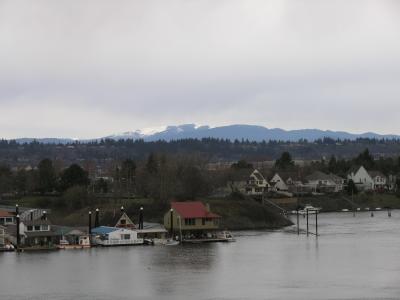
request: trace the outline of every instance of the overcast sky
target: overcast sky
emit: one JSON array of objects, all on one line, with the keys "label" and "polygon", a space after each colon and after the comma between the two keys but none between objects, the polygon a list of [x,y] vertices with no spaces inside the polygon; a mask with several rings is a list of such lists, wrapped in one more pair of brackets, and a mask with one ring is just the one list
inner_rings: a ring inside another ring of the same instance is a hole
[{"label": "overcast sky", "polygon": [[70,137],[79,138],[100,137],[113,133],[163,125],[194,123],[201,125],[252,124],[288,129],[315,128],[361,132],[370,131],[400,134],[400,0],[357,1],[247,0],[118,1],[53,0],[39,1],[0,0],[0,137]]}]

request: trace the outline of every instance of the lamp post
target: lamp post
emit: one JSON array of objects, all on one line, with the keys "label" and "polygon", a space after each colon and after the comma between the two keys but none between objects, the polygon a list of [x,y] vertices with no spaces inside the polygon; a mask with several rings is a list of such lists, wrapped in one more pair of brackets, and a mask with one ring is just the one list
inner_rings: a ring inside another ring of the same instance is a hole
[{"label": "lamp post", "polygon": [[96,228],[100,226],[99,223],[99,210],[100,209],[96,208],[95,217],[95,222],[94,227]]},{"label": "lamp post", "polygon": [[20,219],[19,210],[19,206],[17,203],[16,205],[15,211],[16,215],[16,232],[17,230],[16,234],[17,242],[16,241],[17,245],[17,249],[19,248],[20,242]]},{"label": "lamp post", "polygon": [[139,229],[143,229],[143,209],[144,211],[143,207],[140,207],[139,218]]},{"label": "lamp post", "polygon": [[171,207],[170,212],[170,226],[171,236],[173,239],[173,210]]},{"label": "lamp post", "polygon": [[89,232],[88,230],[89,234],[90,236],[92,232],[92,225],[91,221],[92,221],[91,217],[92,213],[90,210],[88,214],[88,218]]}]

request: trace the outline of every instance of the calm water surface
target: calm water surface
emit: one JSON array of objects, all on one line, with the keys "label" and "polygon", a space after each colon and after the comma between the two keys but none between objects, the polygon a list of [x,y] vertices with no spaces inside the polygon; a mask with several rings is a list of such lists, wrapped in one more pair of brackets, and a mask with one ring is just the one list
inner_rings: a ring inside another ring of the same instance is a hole
[{"label": "calm water surface", "polygon": [[[81,251],[75,250],[46,253],[0,253],[0,300],[41,299],[65,300],[70,299],[115,299],[119,300],[128,299],[400,299],[400,211],[393,211],[393,218],[388,218],[385,212],[378,212],[373,219],[366,213],[358,213],[354,219],[351,213],[323,214],[319,215],[319,237],[293,234],[294,228],[275,231],[256,231],[236,233],[237,243],[166,247],[162,246],[150,247],[141,246],[126,248],[100,248]],[[314,230],[314,219],[309,227]],[[305,220],[300,218],[304,228]]]}]

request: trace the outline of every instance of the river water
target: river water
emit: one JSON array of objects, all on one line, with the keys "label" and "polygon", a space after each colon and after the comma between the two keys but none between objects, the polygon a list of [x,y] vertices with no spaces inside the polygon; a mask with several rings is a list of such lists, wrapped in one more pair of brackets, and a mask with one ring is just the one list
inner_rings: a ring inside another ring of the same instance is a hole
[{"label": "river water", "polygon": [[[73,250],[48,253],[0,253],[0,300],[38,300],[97,299],[101,300],[150,299],[400,299],[400,211],[393,211],[390,219],[385,212],[380,211],[372,219],[369,213],[360,213],[354,218],[351,213],[328,213],[319,215],[319,237],[295,234],[294,227],[273,231],[258,231],[236,232],[237,242],[233,243],[181,246],[140,246],[125,248],[99,248],[87,250]],[[310,229],[314,232],[314,217],[310,221]],[[301,218],[301,227],[305,229],[305,219]]]}]

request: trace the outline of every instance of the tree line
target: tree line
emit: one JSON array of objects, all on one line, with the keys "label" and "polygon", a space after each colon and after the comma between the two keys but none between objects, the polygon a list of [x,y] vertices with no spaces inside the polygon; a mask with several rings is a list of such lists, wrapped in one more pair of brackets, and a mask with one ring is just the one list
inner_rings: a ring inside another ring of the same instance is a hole
[{"label": "tree line", "polygon": [[[156,153],[150,153],[144,160],[134,160],[130,158],[115,161],[109,175],[105,177],[90,177],[88,171],[78,164],[72,164],[65,168],[58,170],[51,159],[44,159],[39,162],[36,168],[15,170],[6,165],[0,165],[0,196],[9,193],[20,196],[30,195],[49,196],[58,196],[56,206],[77,209],[89,204],[101,195],[107,195],[115,198],[130,197],[151,198],[162,204],[168,203],[171,199],[188,200],[214,195],[220,189],[228,186],[229,181],[245,180],[255,166],[242,158],[229,167],[221,170],[210,170],[207,164],[208,160],[200,155],[191,155]],[[332,156],[328,159],[316,160],[304,166],[296,165],[291,154],[287,152],[283,152],[271,168],[262,171],[268,179],[276,172],[291,172],[303,178],[315,171],[337,174],[345,179],[350,169],[363,165],[366,169],[380,171],[386,175],[400,175],[400,157],[391,157],[375,159],[367,148],[352,159],[345,159]],[[41,204],[45,206],[46,202]]]},{"label": "tree line", "polygon": [[375,139],[337,140],[329,138],[319,139],[315,141],[300,140],[295,142],[279,141],[267,141],[257,142],[246,140],[234,140],[209,138],[201,139],[186,139],[170,141],[158,141],[148,142],[141,140],[114,140],[110,139],[88,142],[78,142],[66,144],[44,144],[36,141],[21,144],[14,141],[0,140],[0,162],[13,166],[24,164],[37,165],[43,158],[60,159],[67,164],[78,163],[83,160],[93,160],[100,164],[104,164],[107,160],[121,160],[129,158],[139,161],[147,158],[150,153],[158,153],[188,155],[200,155],[210,161],[237,161],[243,158],[249,161],[277,160],[283,152],[290,152],[295,159],[312,160],[319,159],[333,155],[337,158],[350,159],[367,148],[377,157],[381,156],[388,157],[398,155],[400,151],[400,140]]}]

